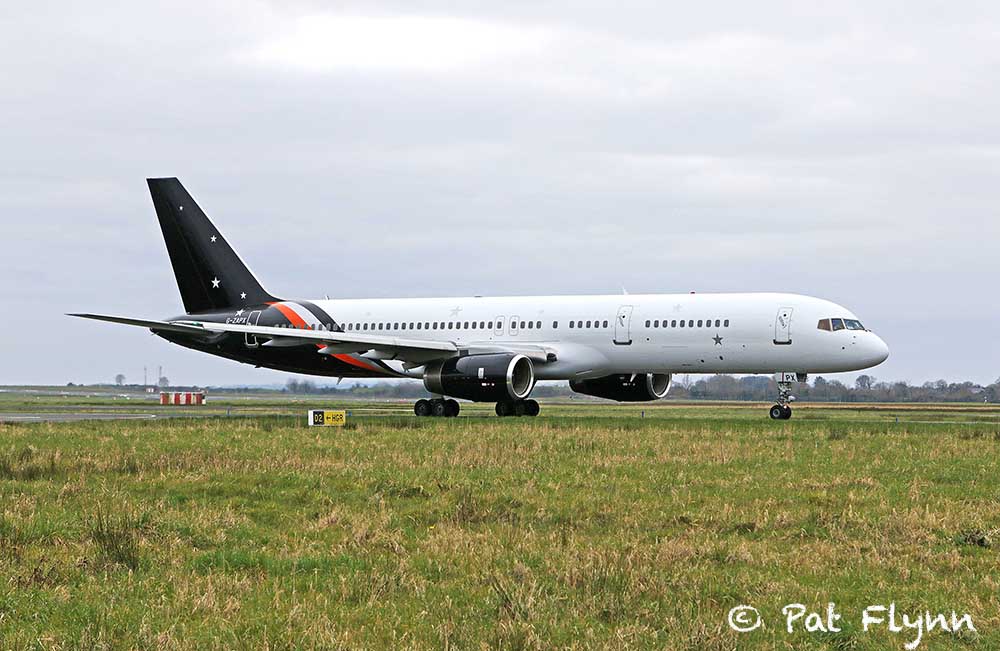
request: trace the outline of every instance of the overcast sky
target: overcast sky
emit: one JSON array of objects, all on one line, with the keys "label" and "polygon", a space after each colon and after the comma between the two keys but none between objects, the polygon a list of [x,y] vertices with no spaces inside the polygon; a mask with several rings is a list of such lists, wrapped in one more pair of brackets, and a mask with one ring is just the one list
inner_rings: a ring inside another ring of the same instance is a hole
[{"label": "overcast sky", "polygon": [[0,383],[110,382],[117,372],[140,382],[143,367],[161,365],[174,383],[283,383],[286,376],[180,349],[137,328],[73,320],[61,314],[84,310],[161,318],[183,312],[144,179],[148,176],[178,176],[273,294],[288,297],[360,297],[637,292],[793,291],[846,304],[891,345],[892,358],[872,373],[880,379],[994,381],[1000,374],[1000,303],[997,299],[1000,227],[1000,4],[976,3],[635,2],[259,2],[81,3],[43,1],[0,5],[0,263],[7,302],[0,340]]}]

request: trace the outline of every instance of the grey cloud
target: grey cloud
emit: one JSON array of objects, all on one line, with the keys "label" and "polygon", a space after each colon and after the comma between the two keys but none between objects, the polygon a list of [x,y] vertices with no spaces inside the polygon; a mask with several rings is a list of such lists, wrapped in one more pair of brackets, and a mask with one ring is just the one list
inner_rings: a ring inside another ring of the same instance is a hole
[{"label": "grey cloud", "polygon": [[[1000,54],[994,5],[838,3],[830,8],[789,3],[699,3],[696,7],[633,2],[609,13],[606,3],[418,3],[173,3],[165,5],[44,3],[2,9],[0,55],[5,60],[4,147],[0,154],[0,227],[8,292],[19,313],[36,315],[34,338],[55,346],[28,347],[10,332],[0,339],[1,382],[100,380],[162,361],[176,381],[281,381],[282,376],[183,351],[131,330],[69,321],[60,313],[85,308],[160,317],[178,313],[180,304],[143,181],[147,175],[179,175],[270,289],[286,295],[384,296],[619,291],[791,290],[828,297],[851,307],[890,341],[894,356],[875,375],[917,380],[942,376],[993,381],[999,349],[991,337],[953,336],[953,323],[978,333],[998,330],[1000,311],[992,300],[1000,192],[999,93],[992,82]],[[305,17],[315,14],[457,19],[546,35],[543,47],[445,69],[300,67],[249,58]]]}]

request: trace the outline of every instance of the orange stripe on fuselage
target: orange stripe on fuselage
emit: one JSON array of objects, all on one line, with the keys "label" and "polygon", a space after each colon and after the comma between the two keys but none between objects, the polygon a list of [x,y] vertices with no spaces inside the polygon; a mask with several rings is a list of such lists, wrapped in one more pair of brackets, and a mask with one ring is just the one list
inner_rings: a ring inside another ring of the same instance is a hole
[{"label": "orange stripe on fuselage", "polygon": [[[289,307],[280,303],[274,303],[273,306],[281,312],[289,321],[293,326],[303,329],[309,329],[304,320],[293,310]],[[385,375],[387,371],[360,361],[346,354],[338,354],[331,356],[347,364],[369,371]],[[325,344],[316,344],[318,349],[326,348]]]},{"label": "orange stripe on fuselage", "polygon": [[334,358],[351,365],[382,374],[388,374],[384,370],[367,364],[356,359],[347,354],[338,354],[333,356]]},{"label": "orange stripe on fuselage", "polygon": [[305,321],[292,309],[289,307],[280,303],[276,303],[272,306],[280,311],[293,326],[303,329],[307,329]]}]

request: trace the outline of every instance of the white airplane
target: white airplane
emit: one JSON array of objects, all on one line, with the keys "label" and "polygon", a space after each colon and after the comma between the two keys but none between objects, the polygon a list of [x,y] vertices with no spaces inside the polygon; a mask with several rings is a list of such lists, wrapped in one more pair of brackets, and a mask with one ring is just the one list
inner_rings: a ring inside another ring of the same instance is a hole
[{"label": "white airplane", "polygon": [[769,414],[772,419],[790,419],[793,383],[806,381],[808,374],[854,371],[873,367],[888,358],[888,346],[848,309],[826,300],[794,294],[764,293],[485,297],[413,299],[283,300],[268,294],[176,178],[147,180],[187,314],[161,321],[95,314],[71,315],[143,327],[179,345],[261,367],[319,376],[420,379],[435,398],[418,400],[413,409],[418,416],[456,416],[460,408],[454,398],[495,403],[497,416],[538,415],[539,405],[529,397],[538,380],[567,380],[575,392],[618,401],[653,401],[667,396],[674,373],[777,374],[778,397]]}]

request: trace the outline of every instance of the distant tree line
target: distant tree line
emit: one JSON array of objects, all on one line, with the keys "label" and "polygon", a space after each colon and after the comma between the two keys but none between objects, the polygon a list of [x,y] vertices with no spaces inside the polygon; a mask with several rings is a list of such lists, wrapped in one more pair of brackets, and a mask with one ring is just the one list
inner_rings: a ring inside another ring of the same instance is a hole
[{"label": "distant tree line", "polygon": [[[797,399],[803,401],[826,402],[1000,402],[1000,379],[989,385],[984,386],[968,381],[951,383],[941,380],[914,385],[901,381],[891,382],[879,381],[868,375],[860,375],[852,387],[835,379],[829,380],[819,375],[808,384],[795,384],[793,392]],[[772,377],[756,376],[737,378],[726,375],[715,375],[689,383],[680,380],[671,389],[670,396],[692,399],[765,401],[772,400],[777,393],[776,383]]]},{"label": "distant tree line", "polygon": [[[796,383],[793,393],[799,401],[830,402],[935,402],[1000,403],[1000,378],[992,384],[984,386],[968,381],[951,383],[941,380],[915,385],[900,381],[894,382],[879,381],[868,375],[860,375],[851,387],[835,379],[829,380],[819,375],[809,383]],[[775,380],[768,376],[750,376],[737,378],[729,375],[715,375],[692,380],[687,376],[675,376],[668,398],[700,400],[771,401],[778,394]],[[284,392],[294,394],[309,394],[378,399],[408,399],[426,396],[427,392],[421,383],[412,381],[386,382],[371,385],[355,384],[343,387],[318,384],[311,380],[293,379],[287,381]],[[565,384],[540,384],[531,394],[538,398],[579,396]]]}]

